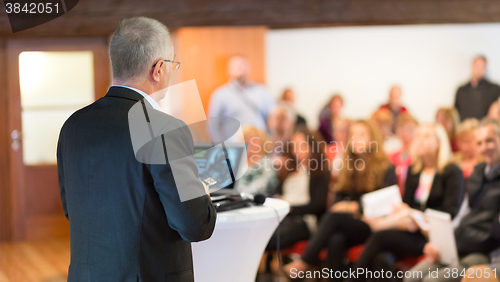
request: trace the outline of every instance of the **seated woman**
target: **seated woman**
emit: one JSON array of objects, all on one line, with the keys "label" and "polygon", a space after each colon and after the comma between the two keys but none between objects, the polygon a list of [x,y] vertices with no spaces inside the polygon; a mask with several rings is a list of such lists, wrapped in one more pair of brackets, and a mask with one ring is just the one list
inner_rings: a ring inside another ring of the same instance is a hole
[{"label": "seated woman", "polygon": [[402,144],[401,148],[393,153],[388,155],[391,162],[395,165],[396,169],[397,183],[399,187],[402,194],[403,194],[408,168],[411,164],[412,160],[411,153],[411,145],[413,141],[416,129],[418,125],[417,120],[413,118],[410,114],[406,113],[398,116],[396,124],[396,134]]},{"label": "seated woman", "polygon": [[[328,248],[328,254],[329,268],[335,271],[343,269],[344,255],[349,248],[364,243],[371,233],[368,223],[361,218],[360,206],[359,202],[362,195],[368,192],[396,184],[395,168],[390,162],[383,148],[381,137],[375,126],[366,121],[357,121],[351,125],[349,134],[350,138],[344,162],[344,166],[340,173],[339,178],[335,186],[336,200],[329,213],[325,214],[320,223],[316,234],[312,237],[302,258],[284,266],[284,270],[289,274],[293,271],[305,271],[308,267],[319,264],[319,254],[323,248]],[[336,280],[342,281],[342,278]]]},{"label": "seated woman", "polygon": [[269,145],[266,134],[255,127],[251,126],[245,126],[243,129],[244,140],[247,145],[247,158],[248,168],[245,174],[235,182],[235,188],[238,192],[250,194],[254,195],[259,194],[265,195],[267,197],[273,196],[278,185],[278,179],[276,171],[273,169],[271,159],[266,152],[270,152],[270,148],[266,148],[266,145]]},{"label": "seated woman", "polygon": [[[453,217],[458,213],[463,198],[464,186],[464,181],[462,173],[459,167],[452,163],[452,154],[446,132],[441,125],[433,124],[423,124],[417,130],[413,146],[414,152],[414,161],[408,171],[402,206],[396,209],[396,213],[406,209],[413,209],[423,211],[427,208],[433,209],[448,213]],[[409,257],[417,257],[423,255],[423,250],[427,240],[411,217],[407,216],[396,219],[391,229],[376,232],[370,236],[360,257],[353,267],[377,270],[392,271],[396,261]],[[364,281],[366,277],[358,277],[358,281]],[[387,278],[383,281],[392,279]]]},{"label": "seated woman", "polygon": [[371,115],[370,120],[378,127],[381,134],[382,134],[383,144],[385,152],[389,155],[399,150],[402,145],[401,141],[392,131],[394,123],[394,119],[393,115],[390,110],[384,108],[380,108],[375,112]]},{"label": "seated woman", "polygon": [[480,161],[480,154],[478,153],[477,144],[476,138],[474,132],[478,125],[478,121],[475,119],[465,119],[457,128],[456,134],[457,146],[459,151],[455,153],[454,158],[457,165],[461,168],[464,175],[464,179],[467,180],[472,173],[475,167]]},{"label": "seated woman", "polygon": [[[324,148],[325,142],[318,142],[323,139],[318,135],[314,137],[305,126],[298,126],[292,137],[291,142],[287,142],[287,147],[285,155],[287,159],[279,163],[274,163],[275,166],[281,166],[281,169],[286,171],[287,175],[283,182],[277,188],[277,196],[290,203],[290,212],[281,223],[280,228],[280,248],[286,248],[292,246],[299,241],[306,240],[310,237],[310,227],[308,223],[312,219],[321,217],[324,213],[326,209],[326,201],[330,178],[330,173],[328,163],[324,156]],[[266,250],[276,250],[277,244],[277,231],[271,238]]]}]

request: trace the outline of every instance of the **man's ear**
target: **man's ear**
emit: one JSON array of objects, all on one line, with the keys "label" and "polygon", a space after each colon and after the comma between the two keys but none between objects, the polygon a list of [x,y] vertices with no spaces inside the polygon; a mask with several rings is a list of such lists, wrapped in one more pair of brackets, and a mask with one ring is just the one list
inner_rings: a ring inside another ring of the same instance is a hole
[{"label": "man's ear", "polygon": [[159,60],[153,68],[152,77],[152,78],[155,82],[159,82],[160,80],[160,75],[163,70],[161,69],[163,65],[165,62],[163,60]]}]

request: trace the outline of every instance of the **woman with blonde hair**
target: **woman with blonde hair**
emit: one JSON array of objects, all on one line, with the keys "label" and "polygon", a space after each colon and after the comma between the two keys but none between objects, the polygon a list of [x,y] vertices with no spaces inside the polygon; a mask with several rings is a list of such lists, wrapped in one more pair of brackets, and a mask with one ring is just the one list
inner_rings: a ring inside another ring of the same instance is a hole
[{"label": "woman with blonde hair", "polygon": [[[375,126],[370,122],[361,120],[355,122],[350,126],[347,152],[343,159],[343,167],[340,172],[338,180],[334,188],[335,192],[335,200],[330,212],[324,215],[318,227],[316,234],[312,237],[302,258],[286,265],[283,269],[289,274],[291,270],[301,271],[306,270],[309,266],[318,264],[320,251],[324,248],[328,248],[328,254],[329,268],[334,271],[343,269],[344,255],[349,248],[364,243],[371,233],[370,225],[361,218],[361,212],[360,197],[366,193],[395,184],[396,182],[395,170],[384,151],[380,134]],[[342,281],[342,278],[336,280]]]},{"label": "woman with blonde hair", "polygon": [[[410,209],[422,211],[428,208],[448,213],[454,218],[458,213],[463,199],[464,181],[460,168],[453,163],[453,157],[446,132],[440,124],[423,124],[418,127],[412,147],[413,162],[408,171],[402,205],[396,208],[392,215],[408,214],[408,216],[397,217],[391,228],[373,233],[367,241],[363,252],[353,267],[367,269],[374,271],[394,271],[394,265],[396,261],[409,257],[417,257],[423,255],[423,250],[427,240],[409,213]],[[394,279],[386,278],[390,281],[396,281],[396,273],[392,273]],[[367,281],[366,277],[358,277],[357,281]]]},{"label": "woman with blonde hair", "polygon": [[473,118],[464,120],[458,127],[456,134],[457,145],[459,150],[460,151],[456,152],[454,157],[455,161],[459,166],[462,170],[465,179],[467,180],[472,173],[476,165],[481,161],[481,157],[478,153],[477,147],[477,143],[474,131],[477,129],[479,123],[477,119],[471,119]]}]

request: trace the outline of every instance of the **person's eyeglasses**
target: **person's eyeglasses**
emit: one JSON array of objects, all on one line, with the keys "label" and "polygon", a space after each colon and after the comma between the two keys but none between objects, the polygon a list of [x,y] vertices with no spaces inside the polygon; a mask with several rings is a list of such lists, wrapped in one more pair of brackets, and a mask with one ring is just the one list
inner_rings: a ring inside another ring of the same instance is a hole
[{"label": "person's eyeglasses", "polygon": [[[172,64],[172,68],[175,69],[179,69],[180,67],[181,62],[180,61],[170,60],[162,60],[165,62],[171,62]],[[156,66],[156,62],[155,64],[151,67],[155,67]]]}]

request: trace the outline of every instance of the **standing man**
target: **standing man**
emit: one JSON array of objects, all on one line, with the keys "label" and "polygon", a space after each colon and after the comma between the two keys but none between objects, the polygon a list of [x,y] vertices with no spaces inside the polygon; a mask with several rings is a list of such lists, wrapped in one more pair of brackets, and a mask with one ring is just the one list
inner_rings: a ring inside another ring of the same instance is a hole
[{"label": "standing man", "polygon": [[[228,74],[230,79],[228,83],[215,90],[211,96],[208,115],[211,117],[228,117],[236,119],[243,125],[251,125],[263,131],[266,131],[266,121],[271,110],[275,104],[274,100],[263,85],[249,81],[250,63],[248,59],[240,55],[236,55],[231,57],[228,63]],[[215,124],[211,124],[211,129],[214,140],[224,140],[232,136],[235,132],[225,132],[222,122]]]},{"label": "standing man", "polygon": [[478,56],[474,58],[472,65],[472,76],[470,82],[460,87],[457,91],[455,99],[455,107],[459,114],[461,122],[462,121],[468,118],[472,118],[481,119],[487,116],[491,104],[497,100],[500,96],[500,86],[489,81],[485,78],[487,67],[487,59],[483,56]]},{"label": "standing man", "polygon": [[[172,69],[180,63],[173,60],[174,51],[167,27],[155,20],[141,17],[123,20],[112,36],[109,49],[112,66],[114,84],[104,97],[73,114],[66,122],[61,130],[57,152],[58,173],[61,198],[65,214],[70,221],[71,243],[71,262],[67,281],[140,281],[144,282],[169,281],[192,282],[194,278],[191,243],[208,239],[214,230],[216,213],[208,195],[208,188],[197,179],[198,173],[193,157],[193,141],[189,131],[183,122],[160,112],[157,102],[164,97]],[[156,126],[151,121],[161,115],[164,122],[171,128],[177,128],[174,135],[166,133],[160,136],[163,144],[161,153],[151,157],[164,163],[140,162],[135,152],[133,137],[130,130],[133,124],[129,122],[129,112],[133,105],[141,105],[144,109],[149,108],[147,121],[140,125],[146,127]],[[186,201],[180,199],[180,189],[193,191],[202,196]],[[189,156],[181,162],[169,163],[166,153],[170,156]],[[174,170],[183,173],[183,188],[176,184]]]}]

